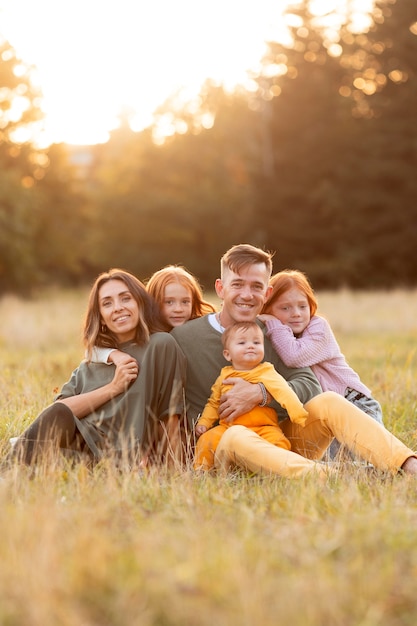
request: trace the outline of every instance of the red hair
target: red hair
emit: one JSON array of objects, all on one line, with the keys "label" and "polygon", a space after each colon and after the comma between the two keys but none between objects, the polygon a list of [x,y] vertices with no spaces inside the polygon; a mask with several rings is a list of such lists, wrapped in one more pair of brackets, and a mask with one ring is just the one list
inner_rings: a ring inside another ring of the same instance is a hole
[{"label": "red hair", "polygon": [[309,304],[311,318],[316,312],[318,307],[318,303],[313,289],[306,275],[302,272],[298,270],[284,270],[275,274],[271,277],[270,284],[272,288],[271,292],[262,309],[262,313],[270,313],[273,303],[282,295],[294,287],[300,290],[306,297]]},{"label": "red hair", "polygon": [[165,289],[168,284],[177,283],[183,286],[190,294],[192,307],[190,319],[195,319],[209,313],[215,312],[215,307],[204,300],[202,290],[196,278],[182,266],[169,265],[155,272],[145,285],[148,292],[154,299],[161,308],[163,304],[165,295]]}]

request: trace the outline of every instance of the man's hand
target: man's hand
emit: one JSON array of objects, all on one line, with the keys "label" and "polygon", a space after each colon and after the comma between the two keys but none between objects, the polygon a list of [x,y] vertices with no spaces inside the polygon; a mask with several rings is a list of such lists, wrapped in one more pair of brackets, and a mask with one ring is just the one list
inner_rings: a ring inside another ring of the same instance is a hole
[{"label": "man's hand", "polygon": [[237,377],[233,377],[224,380],[223,383],[232,386],[230,390],[223,394],[220,400],[219,411],[219,417],[229,423],[233,422],[239,416],[251,410],[262,402],[263,398],[262,392],[258,384],[254,384]]}]

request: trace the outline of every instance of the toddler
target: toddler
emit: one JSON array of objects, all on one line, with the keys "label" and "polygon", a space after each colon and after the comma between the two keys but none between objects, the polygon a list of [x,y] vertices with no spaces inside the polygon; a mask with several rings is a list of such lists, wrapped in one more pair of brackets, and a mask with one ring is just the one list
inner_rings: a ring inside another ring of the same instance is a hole
[{"label": "toddler", "polygon": [[[286,409],[292,421],[304,426],[308,414],[295,393],[281,375],[277,373],[273,365],[262,361],[264,357],[264,334],[256,322],[240,322],[227,327],[222,336],[223,354],[226,359],[231,362],[230,366],[223,367],[211,390],[211,395],[195,427],[195,433],[198,438],[194,464],[195,469],[211,470],[214,465],[214,454],[221,437],[228,427],[239,424],[254,430],[257,434],[277,446],[290,451],[290,442],[284,435],[279,425],[276,411],[267,405],[267,392]],[[223,384],[224,380],[233,377],[241,377],[250,382],[261,384],[264,400],[260,405],[229,423],[221,419],[219,425],[212,427],[219,420],[218,411],[220,396],[231,386]]]}]

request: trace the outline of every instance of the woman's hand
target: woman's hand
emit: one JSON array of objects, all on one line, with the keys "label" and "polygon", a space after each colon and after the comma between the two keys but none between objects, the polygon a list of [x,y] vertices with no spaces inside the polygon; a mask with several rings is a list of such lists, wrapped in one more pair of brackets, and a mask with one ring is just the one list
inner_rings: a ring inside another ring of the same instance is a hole
[{"label": "woman's hand", "polygon": [[76,417],[82,419],[110,400],[126,391],[131,383],[136,380],[139,372],[139,366],[136,360],[126,353],[118,352],[126,358],[119,359],[123,362],[116,365],[114,375],[112,381],[94,390],[67,398],[58,400],[70,408]]},{"label": "woman's hand", "polygon": [[139,371],[139,366],[136,360],[129,355],[125,355],[130,359],[124,359],[125,362],[121,362],[116,365],[115,372],[111,385],[115,396],[126,391],[130,384],[137,378]]},{"label": "woman's hand", "polygon": [[220,418],[229,423],[244,413],[248,412],[261,403],[263,399],[262,392],[258,384],[254,384],[237,377],[233,377],[224,380],[223,383],[227,385],[231,385],[231,389],[221,396],[218,413]]}]

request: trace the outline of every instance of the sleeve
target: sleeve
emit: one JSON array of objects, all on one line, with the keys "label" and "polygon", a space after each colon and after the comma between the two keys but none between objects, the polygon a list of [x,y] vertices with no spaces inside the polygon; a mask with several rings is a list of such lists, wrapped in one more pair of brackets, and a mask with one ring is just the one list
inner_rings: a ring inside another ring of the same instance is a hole
[{"label": "sleeve", "polygon": [[260,377],[260,379],[263,383],[268,391],[281,406],[286,409],[291,421],[304,426],[308,415],[297,395],[282,376],[276,372],[272,364],[264,363],[265,368]]},{"label": "sleeve", "polygon": [[82,380],[82,374],[80,370],[83,368],[81,364],[80,367],[76,368],[72,373],[70,378],[63,386],[59,392],[54,399],[54,401],[58,401],[62,399],[72,397],[81,393],[82,385],[81,378]]},{"label": "sleeve", "polygon": [[112,363],[108,360],[109,354],[115,350],[115,348],[105,348],[94,346],[92,351],[91,360],[94,363],[102,363],[110,365]]},{"label": "sleeve", "polygon": [[211,394],[197,423],[197,425],[202,425],[207,427],[207,429],[212,428],[219,419],[218,412],[221,394],[221,386],[223,378],[222,376],[219,376],[213,385],[211,390]]},{"label": "sleeve", "polygon": [[290,327],[283,324],[278,320],[269,320],[266,322],[267,332],[267,336],[271,341],[274,348],[279,355],[286,366],[295,368],[300,367],[308,367],[337,356],[339,352],[337,345],[330,327],[328,323],[325,319],[318,316],[314,316],[301,337],[295,337]]}]

